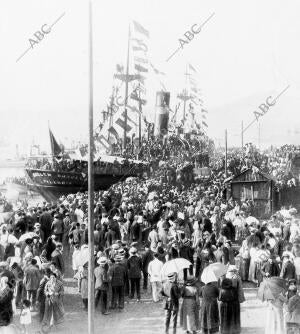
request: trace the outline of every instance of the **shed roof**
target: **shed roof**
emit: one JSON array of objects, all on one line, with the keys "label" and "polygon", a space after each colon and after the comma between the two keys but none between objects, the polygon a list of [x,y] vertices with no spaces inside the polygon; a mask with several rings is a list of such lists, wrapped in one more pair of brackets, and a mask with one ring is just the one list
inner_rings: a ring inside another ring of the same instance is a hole
[{"label": "shed roof", "polygon": [[241,182],[245,181],[250,182],[272,181],[276,181],[273,177],[263,172],[256,167],[255,166],[251,166],[253,167],[247,169],[238,175],[234,176],[231,181],[232,182]]}]

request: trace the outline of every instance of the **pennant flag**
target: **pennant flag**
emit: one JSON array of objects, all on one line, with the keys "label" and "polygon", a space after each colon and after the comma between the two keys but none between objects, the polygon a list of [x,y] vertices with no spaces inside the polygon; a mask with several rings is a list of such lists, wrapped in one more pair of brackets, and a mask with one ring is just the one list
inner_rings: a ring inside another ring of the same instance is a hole
[{"label": "pennant flag", "polygon": [[196,73],[197,72],[195,68],[190,64],[189,65],[189,69]]},{"label": "pennant flag", "polygon": [[193,87],[191,89],[194,93],[198,93],[199,91],[197,88]]},{"label": "pennant flag", "polygon": [[206,115],[204,114],[202,114],[202,118],[206,120]]},{"label": "pennant flag", "polygon": [[122,73],[124,70],[124,66],[119,64],[117,64],[116,67],[117,72],[118,72]]},{"label": "pennant flag", "polygon": [[135,69],[140,72],[148,72],[148,69],[138,64],[135,64]]},{"label": "pennant flag", "polygon": [[49,131],[51,147],[52,155],[55,156],[59,155],[63,153],[61,148],[54,136],[52,132],[49,127]]},{"label": "pennant flag", "polygon": [[109,143],[103,135],[101,135],[98,139],[100,144],[107,150],[110,148],[110,144]]},{"label": "pennant flag", "polygon": [[202,124],[206,127],[208,127],[207,123],[203,121],[202,120]]},{"label": "pennant flag", "polygon": [[108,132],[110,132],[118,141],[119,137],[118,132],[116,130],[112,125],[108,130]]},{"label": "pennant flag", "polygon": [[134,61],[140,63],[147,64],[148,63],[148,59],[138,57],[134,57]]},{"label": "pennant flag", "polygon": [[145,105],[147,101],[144,99],[139,98],[136,92],[135,92],[131,94],[130,97],[132,99],[139,102],[143,105]]},{"label": "pennant flag", "polygon": [[207,110],[202,108],[202,110],[201,108],[202,113],[208,113],[208,111]]},{"label": "pennant flag", "polygon": [[149,31],[146,30],[142,25],[135,21],[133,21],[135,31],[140,33],[144,35],[148,38],[149,38]]},{"label": "pennant flag", "polygon": [[116,78],[122,81],[127,81],[129,82],[135,80],[139,80],[139,76],[140,77],[137,73],[137,75],[132,75],[120,74],[116,74],[115,73],[114,78]]},{"label": "pennant flag", "polygon": [[165,85],[160,81],[159,81],[164,92],[166,92],[167,91]]},{"label": "pennant flag", "polygon": [[[137,126],[137,123],[128,116],[128,113],[127,115],[127,121],[131,122],[134,126]],[[125,110],[122,114],[122,115],[125,119]]]},{"label": "pennant flag", "polygon": [[131,111],[135,112],[140,113],[137,107],[128,105],[127,106]]},{"label": "pennant flag", "polygon": [[143,76],[139,74],[137,76],[137,80],[144,85],[145,81],[146,78]]},{"label": "pennant flag", "polygon": [[147,46],[146,49],[146,50],[143,48],[138,46],[134,46],[132,47],[133,51],[142,51],[147,52],[148,50]]},{"label": "pennant flag", "polygon": [[128,132],[133,128],[127,124],[126,128],[125,125],[125,121],[120,118],[118,118],[118,119],[115,123],[118,125],[124,130],[126,129],[126,132]]}]

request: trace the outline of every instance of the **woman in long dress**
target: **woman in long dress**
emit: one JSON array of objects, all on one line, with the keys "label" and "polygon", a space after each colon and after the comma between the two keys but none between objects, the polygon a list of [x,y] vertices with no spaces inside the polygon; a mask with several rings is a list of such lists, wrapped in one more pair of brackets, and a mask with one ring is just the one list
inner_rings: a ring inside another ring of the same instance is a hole
[{"label": "woman in long dress", "polygon": [[204,334],[208,334],[217,333],[219,330],[219,316],[218,301],[217,301],[219,294],[219,290],[217,286],[217,282],[210,282],[205,285],[202,289],[200,293],[200,297],[202,297],[201,314],[200,322],[202,331]]},{"label": "woman in long dress", "polygon": [[221,281],[221,288],[219,297],[220,303],[220,334],[240,334],[241,330],[240,313],[240,304],[239,299],[238,288],[233,286],[231,279],[226,278]]},{"label": "woman in long dress", "polygon": [[55,273],[51,273],[48,281],[45,286],[45,296],[46,296],[44,316],[42,324],[42,331],[47,332],[51,326],[51,321],[53,317],[54,326],[63,322],[64,318],[64,309],[62,300],[64,292],[63,283],[59,280],[57,278]]},{"label": "woman in long dress", "polygon": [[266,317],[265,334],[285,334],[285,326],[283,314],[283,306],[286,301],[287,301],[285,297],[281,294],[274,300],[268,300],[268,305]]},{"label": "woman in long dress", "polygon": [[196,281],[194,277],[188,277],[187,281],[182,293],[183,301],[180,312],[180,324],[183,329],[187,333],[191,333],[195,334],[200,328],[199,312],[200,306],[199,292],[196,286]]},{"label": "woman in long dress", "polygon": [[239,252],[240,260],[240,266],[239,268],[240,276],[243,281],[248,281],[249,272],[250,260],[250,252],[246,238],[244,241],[243,239],[242,245]]}]

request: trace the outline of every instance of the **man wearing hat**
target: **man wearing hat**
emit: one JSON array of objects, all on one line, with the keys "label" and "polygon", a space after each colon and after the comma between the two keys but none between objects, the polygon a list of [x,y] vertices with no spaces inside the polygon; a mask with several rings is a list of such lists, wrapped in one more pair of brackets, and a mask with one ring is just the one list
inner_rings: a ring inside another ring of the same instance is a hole
[{"label": "man wearing hat", "polygon": [[100,299],[100,302],[101,312],[104,316],[110,314],[107,312],[108,302],[107,298],[108,296],[108,288],[109,290],[108,281],[108,273],[107,258],[105,257],[100,257],[97,262],[99,266],[95,268],[94,272],[95,276],[95,292],[96,290],[95,299],[95,307],[97,307]]},{"label": "man wearing hat", "polygon": [[122,263],[121,264],[122,258],[120,255],[116,255],[114,259],[115,263],[114,262],[108,271],[108,277],[112,287],[112,293],[111,308],[114,309],[117,307],[117,302],[118,304],[118,308],[123,310],[124,306],[124,284],[126,277],[126,270]]},{"label": "man wearing hat", "polygon": [[142,254],[141,256],[142,260],[142,264],[143,280],[143,289],[146,290],[147,290],[148,282],[148,268],[149,264],[153,259],[153,255],[151,249],[150,251],[150,246],[149,244],[145,244],[145,250]]},{"label": "man wearing hat", "polygon": [[284,252],[282,256],[282,267],[280,275],[280,277],[285,279],[288,280],[292,279],[296,279],[296,274],[295,267],[290,258],[290,255],[287,253],[289,252]]},{"label": "man wearing hat", "polygon": [[181,289],[178,284],[177,281],[177,273],[173,272],[175,273],[172,273],[168,274],[168,281],[164,286],[162,291],[162,295],[167,298],[166,302],[165,303],[165,334],[169,334],[169,328],[171,319],[172,317],[173,323],[173,334],[176,334],[177,325],[177,321],[179,308],[179,299],[181,295]]},{"label": "man wearing hat", "polygon": [[142,268],[142,260],[137,254],[137,250],[134,246],[129,250],[130,256],[127,263],[128,275],[130,282],[131,291],[130,292],[130,298],[133,299],[136,290],[137,300],[138,301],[140,301],[140,283]]}]

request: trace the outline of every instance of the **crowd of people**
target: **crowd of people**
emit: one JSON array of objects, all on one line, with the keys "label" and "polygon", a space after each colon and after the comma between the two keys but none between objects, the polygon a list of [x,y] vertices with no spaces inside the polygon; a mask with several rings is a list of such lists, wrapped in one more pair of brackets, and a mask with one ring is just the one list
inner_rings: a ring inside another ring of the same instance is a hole
[{"label": "crowd of people", "polygon": [[[169,333],[171,325],[174,334],[178,324],[188,333],[208,333],[237,334],[241,332],[240,305],[244,300],[243,285],[247,281],[262,290],[267,281],[275,279],[284,281],[280,294],[261,298],[268,302],[268,316],[266,326],[266,333],[282,334],[291,327],[299,327],[300,323],[297,286],[300,282],[300,228],[296,209],[283,209],[265,221],[253,217],[254,202],[250,199],[237,202],[224,196],[224,180],[226,176],[217,154],[211,158],[212,174],[208,181],[195,180],[193,173],[198,158],[186,159],[185,154],[192,156],[196,147],[187,140],[187,144],[178,143],[182,148],[176,158],[173,151],[163,162],[161,146],[150,155],[159,154],[151,163],[151,176],[127,179],[110,187],[108,191],[95,192],[93,227],[88,225],[88,193],[71,194],[63,196],[55,203],[41,202],[30,206],[27,202],[19,207],[13,207],[2,197],[1,207],[13,212],[0,225],[0,326],[7,326],[14,322],[20,309],[20,325],[25,332],[31,321],[31,312],[37,312],[41,325],[41,332],[49,332],[64,321],[64,278],[72,277],[76,280],[84,311],[88,306],[88,228],[93,228],[95,243],[95,278],[95,304],[103,315],[125,308],[125,300],[136,299],[138,303],[151,287],[152,302],[158,303],[164,299],[165,317],[165,333]],[[238,155],[228,161],[233,173],[237,173],[256,164],[263,169],[262,156],[251,146],[246,146],[243,157]],[[175,269],[165,273],[164,268],[174,261],[185,259],[189,265],[182,270]],[[222,264],[222,275],[207,278],[206,271]],[[276,169],[276,160],[285,150],[268,153],[274,164],[266,167]]]}]

